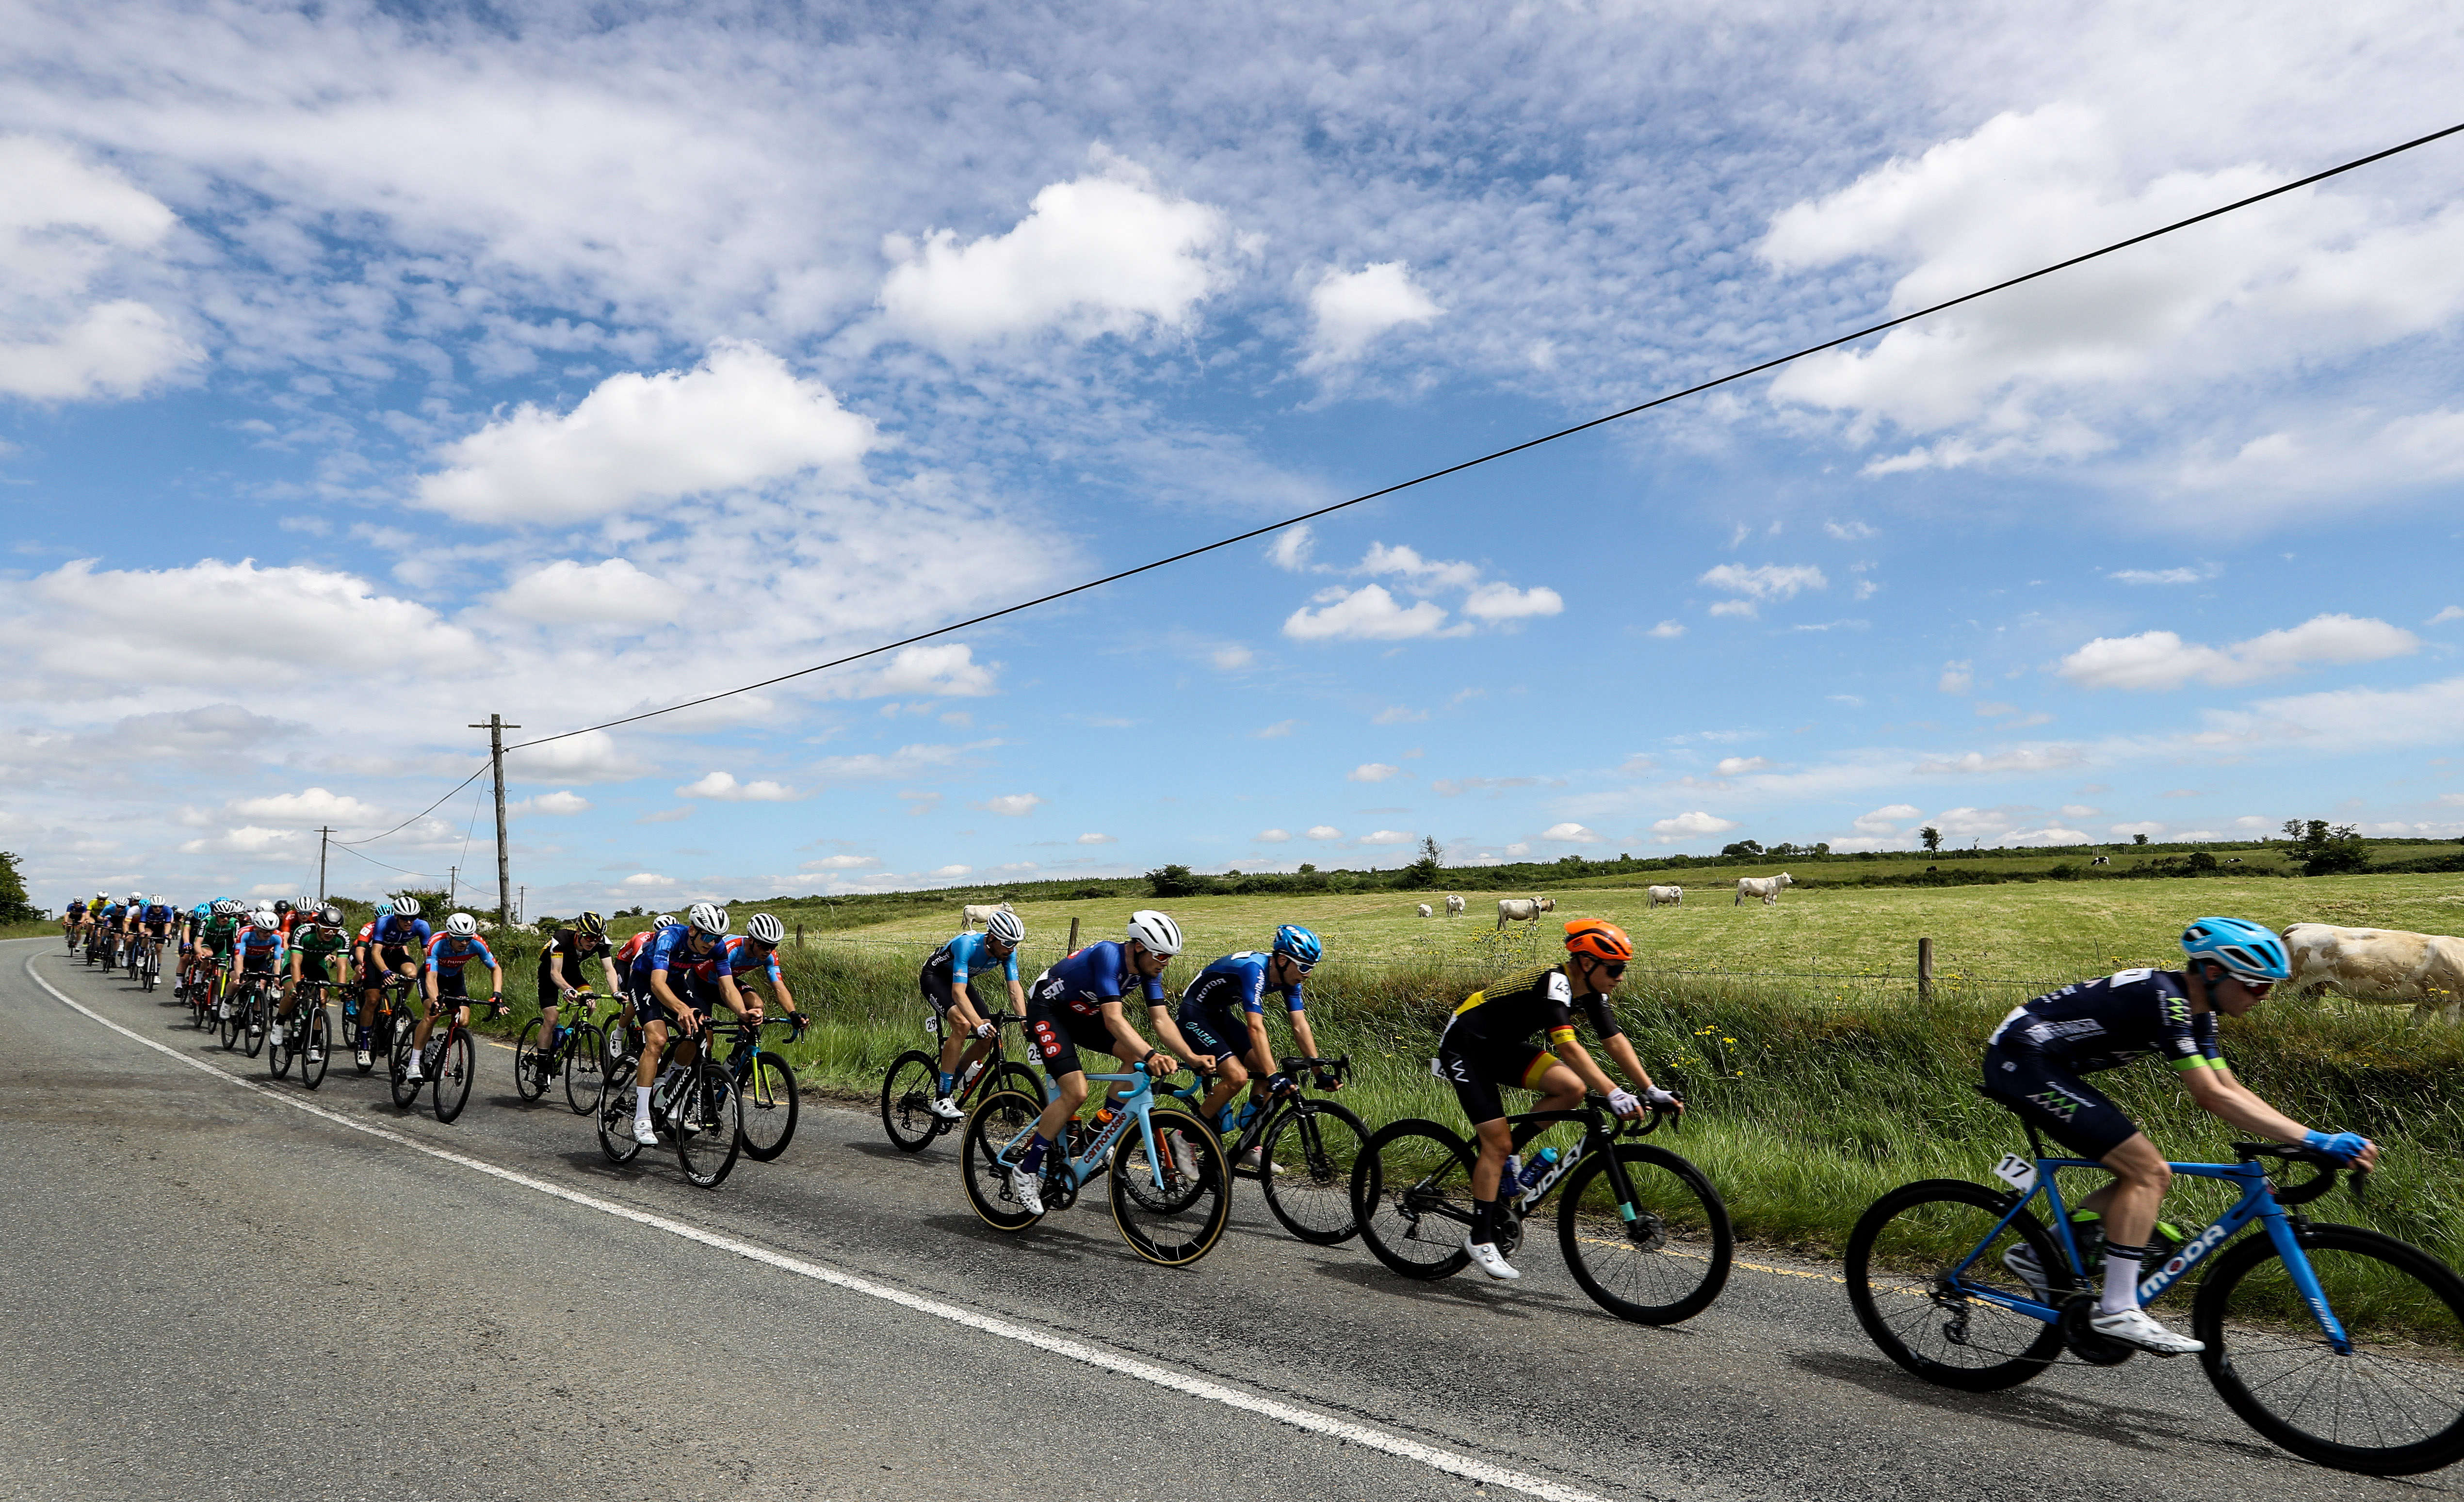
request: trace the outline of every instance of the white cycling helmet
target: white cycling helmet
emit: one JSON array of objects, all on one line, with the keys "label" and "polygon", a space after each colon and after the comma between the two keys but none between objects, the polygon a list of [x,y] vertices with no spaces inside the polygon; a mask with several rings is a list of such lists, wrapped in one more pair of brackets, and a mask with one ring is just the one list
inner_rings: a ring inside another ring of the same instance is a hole
[{"label": "white cycling helmet", "polygon": [[416,898],[407,895],[401,895],[394,900],[393,910],[395,914],[406,918],[416,918],[421,915],[421,906]]},{"label": "white cycling helmet", "polygon": [[98,900],[107,902],[109,898],[109,893],[106,891],[98,891],[96,896]]},{"label": "white cycling helmet", "polygon": [[236,916],[242,912],[241,904],[234,899],[226,898],[216,900],[211,907],[214,913],[221,916]]},{"label": "white cycling helmet", "polygon": [[159,895],[153,895],[146,897],[146,906],[159,906],[164,905],[164,898]]},{"label": "white cycling helmet", "polygon": [[985,933],[987,938],[1014,947],[1024,939],[1023,922],[1011,911],[1002,909],[996,911],[986,924]]},{"label": "white cycling helmet", "polygon": [[659,914],[653,920],[653,926],[663,928],[676,924],[679,920],[673,914]]},{"label": "white cycling helmet", "polygon": [[783,924],[772,914],[760,913],[755,915],[747,921],[745,933],[749,939],[763,945],[775,947],[782,941],[784,935]]},{"label": "white cycling helmet", "polygon": [[144,899],[143,894],[140,891],[132,890],[128,898],[130,904],[141,904]]},{"label": "white cycling helmet", "polygon": [[467,913],[454,913],[447,918],[445,926],[448,933],[455,937],[468,938],[477,934],[478,922],[474,917]]},{"label": "white cycling helmet", "polygon": [[715,904],[708,902],[696,902],[688,911],[687,921],[692,930],[714,937],[724,935],[729,918],[724,909]]},{"label": "white cycling helmet", "polygon": [[1133,914],[1128,926],[1128,938],[1141,942],[1151,952],[1169,957],[1177,953],[1183,942],[1181,934],[1174,920],[1158,910],[1140,910]]},{"label": "white cycling helmet", "polygon": [[250,917],[250,921],[256,926],[273,927],[278,924],[279,918],[271,907],[259,906]]}]

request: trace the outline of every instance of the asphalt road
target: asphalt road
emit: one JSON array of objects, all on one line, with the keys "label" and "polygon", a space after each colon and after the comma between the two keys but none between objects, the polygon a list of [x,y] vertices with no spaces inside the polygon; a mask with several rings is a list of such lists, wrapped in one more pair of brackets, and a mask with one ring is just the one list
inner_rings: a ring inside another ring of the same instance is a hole
[{"label": "asphalt road", "polygon": [[[2070,1498],[2389,1497],[2453,1491],[2450,1475],[2382,1482],[2306,1467],[2263,1444],[2218,1403],[2191,1361],[2057,1367],[2017,1392],[1971,1398],[1906,1379],[1865,1341],[1827,1269],[1752,1254],[1713,1310],[1676,1329],[1637,1328],[1605,1316],[1567,1279],[1549,1241],[1526,1250],[1519,1286],[1398,1281],[1355,1246],[1316,1249],[1284,1235],[1245,1182],[1223,1243],[1191,1270],[1150,1268],[1122,1246],[1098,1195],[1019,1238],[983,1228],[965,1203],[949,1137],[914,1158],[893,1152],[869,1111],[809,1109],[788,1154],[698,1191],[655,1149],[621,1170],[604,1161],[587,1119],[514,1097],[510,1052],[487,1047],[470,1108],[451,1127],[396,1108],[343,1060],[313,1095],[188,1030],[182,1008],[84,969],[45,939],[0,943],[0,1267],[14,1308],[0,1325],[0,1497],[289,1498],[1116,1497]],[[65,1006],[28,975],[32,971],[136,1039]],[[1491,1469],[1481,1478],[1448,1472],[1452,1456]]]}]

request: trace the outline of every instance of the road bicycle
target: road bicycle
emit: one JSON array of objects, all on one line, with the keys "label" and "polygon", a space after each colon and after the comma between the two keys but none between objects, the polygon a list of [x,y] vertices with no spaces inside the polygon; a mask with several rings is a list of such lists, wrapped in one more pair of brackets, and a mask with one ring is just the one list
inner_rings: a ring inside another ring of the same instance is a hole
[{"label": "road bicycle", "polygon": [[[1371,1134],[1357,1115],[1339,1104],[1307,1095],[1304,1070],[1332,1078],[1336,1089],[1353,1073],[1349,1055],[1331,1059],[1296,1056],[1280,1058],[1281,1072],[1292,1078],[1292,1088],[1261,1106],[1236,1095],[1210,1124],[1223,1143],[1233,1177],[1258,1180],[1267,1207],[1287,1229],[1305,1242],[1324,1246],[1340,1245],[1359,1232],[1350,1195],[1353,1174]],[[1167,1087],[1164,1093],[1180,1098],[1204,1118],[1198,1107],[1212,1081],[1202,1076],[1189,1084]]]},{"label": "road bicycle", "polygon": [[[417,1022],[409,1006],[409,998],[418,983],[417,978],[390,970],[379,981],[376,1008],[369,1026],[368,1047],[371,1056],[370,1063],[354,1065],[360,1074],[370,1073],[377,1057],[391,1058],[396,1041],[409,1036]],[[363,1006],[365,985],[359,986]]]},{"label": "road bicycle", "polygon": [[99,924],[89,924],[84,935],[83,963],[92,966],[100,964],[107,956],[107,943],[105,934]]},{"label": "road bicycle", "polygon": [[[1585,1292],[1612,1314],[1637,1323],[1672,1324],[1694,1316],[1716,1300],[1730,1273],[1734,1233],[1723,1200],[1695,1165],[1673,1152],[1638,1141],[1676,1113],[1657,1106],[1645,1116],[1622,1121],[1608,1111],[1603,1097],[1591,1093],[1579,1110],[1530,1113],[1505,1117],[1511,1126],[1582,1123],[1585,1134],[1573,1149],[1526,1181],[1521,1192],[1500,1192],[1497,1248],[1510,1259],[1520,1245],[1523,1226],[1561,1184],[1557,1237],[1567,1267]],[[1440,1123],[1406,1117],[1374,1133],[1354,1168],[1351,1195],[1365,1245],[1388,1268],[1407,1277],[1433,1281],[1453,1275],[1470,1261],[1464,1242],[1473,1221],[1472,1173],[1477,1154],[1463,1137]]]},{"label": "road bicycle", "polygon": [[1088,1181],[1110,1170],[1110,1199],[1117,1229],[1135,1253],[1152,1263],[1177,1267],[1194,1263],[1215,1246],[1229,1217],[1230,1168],[1215,1131],[1176,1100],[1157,1101],[1152,1076],[1143,1063],[1123,1073],[1088,1074],[1089,1080],[1134,1085],[1114,1106],[1111,1120],[1092,1131],[1073,1121],[1062,1141],[1049,1146],[1042,1161],[1041,1213],[1021,1204],[1010,1184],[1011,1169],[1024,1150],[1045,1103],[1043,1093],[998,1089],[979,1101],[966,1121],[961,1170],[970,1202],[986,1224],[1005,1232],[1023,1231],[1047,1214],[1071,1207]]},{"label": "road bicycle", "polygon": [[[673,1144],[686,1177],[699,1187],[715,1187],[725,1180],[737,1161],[744,1142],[741,1097],[729,1071],[703,1047],[689,1065],[672,1062],[682,1040],[671,1029],[650,1099],[650,1118],[656,1135]],[[597,1133],[605,1157],[619,1165],[630,1162],[643,1149],[632,1134],[634,1096],[629,1085],[638,1077],[639,1055],[629,1051],[620,1057],[607,1075],[609,1084],[598,1108]]]},{"label": "road bicycle", "polygon": [[240,1049],[248,1058],[256,1058],[265,1045],[266,1027],[274,1010],[270,992],[275,980],[270,971],[246,971],[228,979],[221,1007],[221,1039],[225,1051]]},{"label": "road bicycle", "polygon": [[[2233,1162],[2171,1162],[2174,1175],[2220,1181],[2240,1190],[2234,1204],[2143,1276],[2138,1297],[2148,1305],[2213,1256],[2192,1302],[2191,1328],[2207,1377],[2229,1407],[2258,1433],[2299,1457],[2335,1469],[2380,1475],[2416,1474],[2464,1458],[2464,1281],[2434,1255],[2373,1229],[2314,1221],[2291,1208],[2316,1201],[2335,1185],[2342,1165],[2305,1147],[2235,1141]],[[2090,1329],[2099,1295],[2055,1177],[2062,1169],[2101,1167],[2089,1160],[2050,1157],[2031,1124],[2031,1160],[2008,1154],[1995,1171],[2008,1188],[1950,1179],[1914,1182],[1880,1199],[1858,1223],[1847,1244],[1845,1271],[1852,1307],[1867,1335],[1900,1366],[1934,1384],[1973,1392],[1996,1391],[2029,1381],[2066,1350],[2086,1365],[2115,1366],[2137,1351]],[[2008,1266],[2004,1255],[2024,1244],[2047,1284],[2036,1288]],[[2313,1165],[2318,1171],[2299,1183],[2271,1180],[2269,1166]],[[2028,1208],[2042,1194],[2054,1229]],[[2265,1233],[2226,1245],[2254,1223]],[[2351,1170],[2357,1198],[2366,1176]]]},{"label": "road bicycle", "polygon": [[544,1018],[535,1018],[525,1026],[516,1048],[515,1071],[517,1093],[526,1103],[542,1097],[555,1077],[561,1075],[566,1101],[573,1114],[586,1115],[598,1108],[605,1084],[605,1037],[594,1017],[597,995],[584,988],[561,1005],[560,1011],[578,1021],[561,1021],[553,1037],[541,1037]]},{"label": "road bicycle", "polygon": [[[880,1117],[891,1143],[909,1154],[920,1151],[941,1134],[962,1124],[935,1115],[929,1108],[939,1079],[939,1053],[936,1046],[901,1052],[886,1071],[880,1096]],[[1045,1099],[1044,1083],[1032,1070],[1008,1058],[1001,1029],[1023,1025],[1023,1018],[1003,1010],[989,1016],[996,1028],[987,1052],[959,1075],[949,1097],[964,1113],[977,1098],[1006,1088]],[[937,1013],[928,1012],[924,1024],[928,1038],[937,1040],[944,1021]]]},{"label": "road bicycle", "polygon": [[798,1087],[791,1065],[781,1054],[760,1048],[759,1033],[764,1027],[787,1027],[801,1039],[807,1024],[800,1013],[784,1018],[771,1018],[758,1024],[742,1018],[727,1024],[713,1023],[708,1029],[714,1049],[722,1037],[734,1045],[722,1062],[738,1097],[743,1153],[758,1161],[772,1161],[782,1154],[793,1138],[799,1115]]},{"label": "road bicycle", "polygon": [[424,1049],[417,1050],[423,1071],[420,1079],[409,1078],[407,1070],[414,1051],[415,1027],[406,1016],[395,1024],[388,1056],[392,1100],[397,1107],[408,1109],[424,1088],[430,1093],[432,1112],[440,1123],[451,1123],[465,1107],[475,1073],[475,1045],[460,1011],[470,1005],[488,1005],[498,1015],[508,1008],[500,997],[485,1001],[460,996],[444,996],[434,1003],[439,1017]]},{"label": "road bicycle", "polygon": [[133,963],[134,974],[143,992],[150,993],[157,989],[162,969],[162,956],[165,941],[161,936],[148,936],[141,940],[139,954]]},{"label": "road bicycle", "polygon": [[333,1021],[327,1003],[328,993],[340,988],[338,982],[304,976],[295,986],[294,1013],[287,1023],[277,1021],[280,1037],[270,1037],[267,1053],[270,1073],[276,1079],[284,1077],[295,1061],[298,1064],[300,1084],[312,1092],[320,1086],[327,1071],[333,1043]]},{"label": "road bicycle", "polygon": [[220,959],[209,954],[196,973],[199,978],[188,983],[187,999],[191,1011],[191,1025],[199,1030],[210,1031],[218,1027],[223,1004],[228,998],[228,971]]}]

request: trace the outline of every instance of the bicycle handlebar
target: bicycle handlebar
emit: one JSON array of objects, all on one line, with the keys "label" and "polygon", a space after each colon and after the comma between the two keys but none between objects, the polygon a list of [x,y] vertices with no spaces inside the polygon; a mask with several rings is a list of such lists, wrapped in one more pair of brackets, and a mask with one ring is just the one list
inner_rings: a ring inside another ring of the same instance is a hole
[{"label": "bicycle handlebar", "polygon": [[2269,1158],[2315,1167],[2318,1171],[2305,1180],[2275,1184],[2273,1192],[2277,1204],[2290,1206],[2307,1204],[2320,1198],[2333,1188],[2340,1173],[2349,1173],[2353,1192],[2358,1196],[2364,1193],[2369,1171],[2303,1145],[2268,1142],[2233,1142],[2231,1146],[2238,1162]]}]

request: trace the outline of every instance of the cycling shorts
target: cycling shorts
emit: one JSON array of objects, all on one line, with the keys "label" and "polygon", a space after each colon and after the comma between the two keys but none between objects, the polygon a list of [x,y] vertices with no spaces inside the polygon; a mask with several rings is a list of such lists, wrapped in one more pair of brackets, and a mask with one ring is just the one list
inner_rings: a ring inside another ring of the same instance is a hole
[{"label": "cycling shorts", "polygon": [[239,967],[243,974],[255,975],[274,975],[274,954],[270,951],[258,951],[246,954],[241,957]]},{"label": "cycling shorts", "polygon": [[1087,1018],[1044,1006],[1031,1000],[1025,1017],[1025,1039],[1049,1077],[1057,1081],[1067,1074],[1086,1071],[1078,1051],[1081,1047],[1094,1053],[1106,1064],[1113,1063],[1115,1041],[1102,1017]]},{"label": "cycling shorts", "polygon": [[[955,998],[953,993],[956,988],[936,983],[932,974],[933,967],[929,962],[918,974],[919,990],[937,1016],[946,1016]],[[964,986],[965,999],[979,1016],[988,1016],[989,1012],[971,977]]]},{"label": "cycling shorts", "polygon": [[305,980],[340,980],[343,978],[341,970],[335,962],[344,957],[341,951],[311,952],[299,951],[301,978]]},{"label": "cycling shorts", "polygon": [[1191,1007],[1179,1013],[1177,1024],[1185,1039],[1196,1052],[1246,1060],[1246,1053],[1253,1041],[1245,1023],[1236,1030],[1226,1026],[1224,1018],[1202,1008]]},{"label": "cycling shorts", "polygon": [[420,951],[402,945],[371,945],[367,951],[367,956],[362,966],[363,979],[372,987],[387,974],[398,970],[404,963],[419,964],[423,957]]},{"label": "cycling shorts", "polygon": [[200,942],[208,954],[218,960],[225,958],[230,954],[231,947],[231,939],[228,936],[218,937],[208,935],[201,938]]},{"label": "cycling shorts", "polygon": [[2104,1094],[2035,1049],[1993,1045],[1986,1052],[1983,1072],[1984,1093],[2077,1155],[2099,1161],[2141,1131],[2131,1118]]},{"label": "cycling shorts", "polygon": [[1502,1042],[1480,1038],[1441,1038],[1440,1049],[1431,1064],[1431,1073],[1452,1085],[1468,1120],[1474,1126],[1507,1115],[1498,1088],[1507,1085],[1536,1091],[1544,1074],[1558,1061],[1550,1050],[1525,1041]]}]

